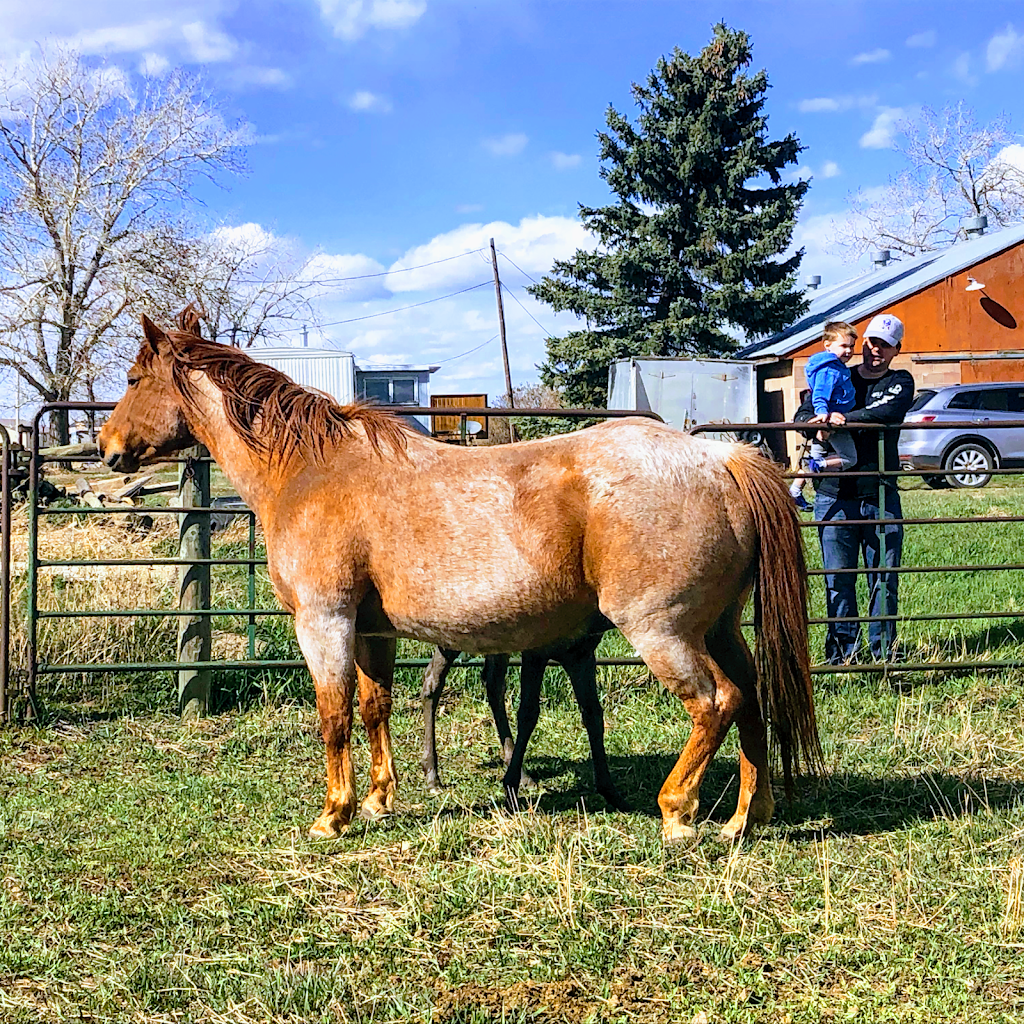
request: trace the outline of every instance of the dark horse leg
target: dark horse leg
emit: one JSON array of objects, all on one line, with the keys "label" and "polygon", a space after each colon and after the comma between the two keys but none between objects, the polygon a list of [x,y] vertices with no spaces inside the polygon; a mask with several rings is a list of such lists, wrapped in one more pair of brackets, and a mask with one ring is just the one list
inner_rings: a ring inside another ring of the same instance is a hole
[{"label": "dark horse leg", "polygon": [[439,776],[435,733],[436,713],[449,671],[460,652],[438,647],[435,652],[424,674],[421,696],[424,724],[424,734],[422,760],[426,789],[432,794],[439,794],[444,788]]},{"label": "dark horse leg", "polygon": [[569,675],[590,745],[597,791],[615,808],[624,811],[630,808],[619,793],[609,771],[604,743],[604,718],[597,691],[595,653],[603,634],[595,631],[567,645],[558,645],[538,651],[523,652],[521,690],[517,724],[517,740],[504,782],[507,808],[513,811],[519,807],[517,779],[521,776],[526,747],[538,721],[541,686],[544,671],[549,660],[558,661]]},{"label": "dark horse leg", "polygon": [[604,717],[597,689],[595,656],[602,634],[590,634],[568,648],[565,653],[553,659],[559,661],[569,676],[588,737],[594,769],[595,785],[598,792],[614,809],[625,812],[631,809],[617,789],[609,770],[604,742]]},{"label": "dark horse leg", "polygon": [[[508,767],[511,763],[514,753],[514,742],[506,711],[506,682],[509,658],[507,654],[485,656],[482,674],[485,685],[486,696],[498,735],[504,764]],[[519,766],[519,785],[527,787],[535,786],[534,780]],[[539,710],[539,692],[538,694],[538,712]]]},{"label": "dark horse leg", "polygon": [[[427,791],[435,795],[443,792],[443,784],[440,779],[436,745],[436,714],[449,672],[460,652],[438,647],[425,672],[421,694],[424,723],[424,736],[422,761]],[[508,765],[513,755],[514,743],[506,711],[505,698],[508,655],[492,655],[485,658],[482,672],[486,694],[498,735],[504,763]],[[529,786],[534,782],[523,772],[520,778],[520,785]]]}]

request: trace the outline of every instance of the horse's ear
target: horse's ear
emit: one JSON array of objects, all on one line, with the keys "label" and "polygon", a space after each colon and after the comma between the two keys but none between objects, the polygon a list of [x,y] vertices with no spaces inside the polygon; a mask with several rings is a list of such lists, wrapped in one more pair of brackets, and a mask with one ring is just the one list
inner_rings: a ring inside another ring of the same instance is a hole
[{"label": "horse's ear", "polygon": [[203,313],[194,303],[190,303],[179,315],[177,319],[177,323],[180,330],[184,333],[192,334],[198,337],[202,337],[201,324]]},{"label": "horse's ear", "polygon": [[156,325],[143,313],[141,319],[144,336],[144,345],[148,345],[153,355],[158,355],[160,350],[160,344],[164,341],[166,336],[162,330]]}]

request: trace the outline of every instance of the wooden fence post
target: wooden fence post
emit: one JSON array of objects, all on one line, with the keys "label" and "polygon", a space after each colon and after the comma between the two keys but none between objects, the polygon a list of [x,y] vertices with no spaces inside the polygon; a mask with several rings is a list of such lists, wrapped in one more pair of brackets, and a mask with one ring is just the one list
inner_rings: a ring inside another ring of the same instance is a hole
[{"label": "wooden fence post", "polygon": [[[198,446],[185,451],[186,460],[181,466],[179,481],[179,499],[181,508],[210,507],[210,463],[203,460],[209,454],[205,447]],[[208,711],[211,697],[211,671],[207,668],[183,668],[178,671],[179,710],[183,719],[200,717]],[[209,661],[212,651],[210,615],[191,616],[183,615],[178,618],[178,662]],[[179,556],[182,560],[211,558],[210,512],[179,513]],[[182,564],[179,568],[179,610],[208,610],[211,606],[210,564]]]}]

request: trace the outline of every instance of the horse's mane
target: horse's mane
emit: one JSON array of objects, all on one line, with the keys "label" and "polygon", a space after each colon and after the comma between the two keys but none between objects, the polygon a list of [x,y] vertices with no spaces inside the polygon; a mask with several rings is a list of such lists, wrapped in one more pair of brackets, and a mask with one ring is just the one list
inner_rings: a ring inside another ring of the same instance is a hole
[{"label": "horse's mane", "polygon": [[[227,419],[248,449],[282,462],[298,451],[321,462],[326,447],[341,442],[351,435],[355,423],[361,424],[375,453],[381,455],[385,446],[397,455],[405,451],[411,428],[397,416],[372,405],[360,402],[342,406],[323,394],[311,392],[290,380],[285,374],[271,366],[256,361],[237,348],[203,339],[198,333],[198,321],[179,317],[182,329],[164,331],[173,356],[172,368],[173,382],[186,404],[195,408],[197,393],[193,373],[202,372],[222,392]],[[138,361],[144,366],[154,359],[153,348],[144,343]]]}]

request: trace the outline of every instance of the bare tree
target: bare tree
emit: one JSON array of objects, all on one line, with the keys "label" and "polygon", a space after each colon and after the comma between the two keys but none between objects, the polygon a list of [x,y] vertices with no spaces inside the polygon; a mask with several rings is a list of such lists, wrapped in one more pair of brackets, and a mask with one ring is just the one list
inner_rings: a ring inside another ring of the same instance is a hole
[{"label": "bare tree", "polygon": [[[240,171],[246,129],[227,125],[195,79],[177,71],[160,80],[134,80],[114,67],[89,65],[73,52],[58,49],[0,70],[0,365],[13,369],[45,401],[62,401],[95,385],[113,339],[164,271],[158,262],[172,249],[177,233],[172,220],[191,199],[190,189],[197,176],[213,179],[221,172]],[[60,442],[68,441],[67,415],[53,420]]]},{"label": "bare tree", "polygon": [[164,314],[172,314],[190,302],[200,310],[206,337],[248,348],[259,339],[271,339],[307,324],[317,325],[319,317],[312,301],[321,276],[314,269],[315,258],[302,256],[285,240],[277,237],[257,225],[222,226],[205,233],[193,232],[172,243],[176,249],[167,263],[161,302]]},{"label": "bare tree", "polygon": [[908,256],[943,248],[966,237],[965,221],[985,214],[992,226],[1004,226],[1024,219],[1024,170],[1007,157],[1016,139],[1005,116],[979,126],[972,110],[962,102],[939,111],[924,109],[918,119],[899,122],[897,149],[908,163],[881,191],[859,192],[849,196],[850,216],[836,227],[830,248],[853,262],[871,249],[885,249]]}]

